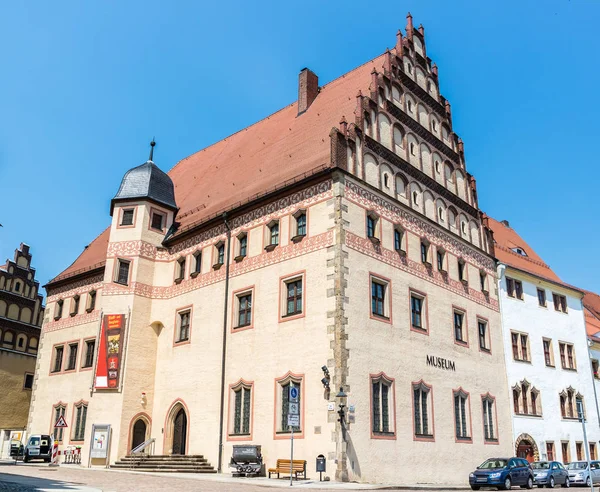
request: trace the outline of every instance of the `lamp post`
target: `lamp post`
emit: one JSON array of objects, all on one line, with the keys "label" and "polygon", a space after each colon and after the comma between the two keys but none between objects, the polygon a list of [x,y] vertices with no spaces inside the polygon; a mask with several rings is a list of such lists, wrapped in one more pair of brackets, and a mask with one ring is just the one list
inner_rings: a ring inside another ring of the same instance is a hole
[{"label": "lamp post", "polygon": [[336,479],[344,482],[348,481],[348,474],[346,466],[346,452],[345,425],[346,409],[345,411],[347,395],[344,391],[342,386],[336,396],[339,402],[338,407],[339,407],[338,414],[338,421],[340,424],[340,433],[337,442],[338,449],[337,456],[337,462]]},{"label": "lamp post", "polygon": [[578,417],[582,425],[587,464],[590,475],[590,480],[591,492],[594,492],[594,482],[591,476],[591,464],[589,447],[587,438],[586,429],[585,415],[582,401],[578,399],[576,402]]}]

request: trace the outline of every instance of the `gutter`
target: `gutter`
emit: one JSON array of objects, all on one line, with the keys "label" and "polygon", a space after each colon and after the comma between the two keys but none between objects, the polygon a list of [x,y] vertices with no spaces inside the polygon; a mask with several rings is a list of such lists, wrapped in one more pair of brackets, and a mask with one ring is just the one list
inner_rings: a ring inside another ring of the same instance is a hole
[{"label": "gutter", "polygon": [[223,212],[222,218],[226,229],[227,239],[226,267],[224,300],[223,319],[222,355],[221,358],[221,381],[220,402],[219,443],[217,472],[222,473],[223,443],[224,411],[225,383],[226,351],[227,333],[228,292],[229,288],[230,256],[231,234],[231,230],[227,221],[227,213]]}]

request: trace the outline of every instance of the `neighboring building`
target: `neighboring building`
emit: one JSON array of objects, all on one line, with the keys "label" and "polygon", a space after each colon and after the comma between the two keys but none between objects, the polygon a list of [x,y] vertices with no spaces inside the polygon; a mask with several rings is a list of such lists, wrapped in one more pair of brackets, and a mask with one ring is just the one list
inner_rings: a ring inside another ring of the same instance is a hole
[{"label": "neighboring building", "polygon": [[26,427],[36,366],[36,360],[40,335],[44,312],[43,299],[39,292],[39,283],[35,278],[35,269],[31,267],[31,256],[28,245],[22,243],[15,252],[13,260],[7,260],[5,264],[0,266],[0,379],[2,386],[2,405],[0,405],[0,458],[6,458],[9,454],[11,440],[21,440]]},{"label": "neighboring building", "polygon": [[591,365],[589,356],[582,300],[583,292],[564,283],[521,237],[504,221],[500,223],[490,218],[488,223],[494,234],[496,256],[499,262],[499,288],[507,372],[513,411],[514,454],[529,460],[554,459],[567,462],[586,458],[582,426],[577,415],[577,401],[582,401],[585,409],[590,453],[592,459],[597,459],[600,431]]},{"label": "neighboring building", "polygon": [[[469,472],[488,456],[512,454],[511,423],[491,234],[481,221],[474,178],[466,172],[462,140],[453,132],[450,105],[439,93],[437,68],[426,55],[423,28],[414,29],[409,14],[406,37],[398,33],[396,47],[320,88],[316,75],[306,68],[299,75],[298,101],[247,128],[181,161],[166,175],[150,160],[126,173],[111,206],[112,224],[91,243],[71,266],[47,284],[48,312],[29,428],[42,433],[61,414],[70,427],[55,434],[63,447],[79,443],[87,462],[92,424],[111,424],[114,434],[109,458],[112,463],[149,438],[154,438],[156,454],[204,454],[213,465],[226,471],[233,444],[260,444],[268,468],[290,453],[287,419],[290,386],[299,388],[299,426],[295,429],[294,457],[307,460],[309,475],[314,476],[315,456],[326,455],[328,474],[340,480],[406,483],[428,482],[465,483]],[[341,428],[337,412],[340,401],[346,402],[347,423]],[[347,402],[335,397],[341,387],[348,395]],[[397,468],[407,461],[427,465]]]},{"label": "neighboring building", "polygon": [[[595,394],[597,411],[599,406],[598,397],[600,394],[600,295],[586,291],[583,300],[586,328],[591,361],[596,393]],[[597,425],[600,425],[600,417]],[[600,416],[600,411],[597,412]]]}]

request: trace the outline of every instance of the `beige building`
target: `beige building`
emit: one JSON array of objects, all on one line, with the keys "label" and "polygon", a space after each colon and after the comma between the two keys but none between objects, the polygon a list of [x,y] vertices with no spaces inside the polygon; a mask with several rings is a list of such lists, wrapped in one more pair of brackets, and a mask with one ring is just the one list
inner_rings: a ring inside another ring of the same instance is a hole
[{"label": "beige building", "polygon": [[35,269],[31,267],[31,256],[28,245],[22,243],[14,254],[13,259],[0,266],[0,380],[1,384],[0,427],[0,458],[9,458],[11,442],[15,445],[24,439],[24,431],[26,427],[32,391],[40,331],[43,319],[44,308],[39,290],[39,283],[35,278]]},{"label": "beige building", "polygon": [[[294,458],[308,460],[308,475],[315,477],[315,456],[327,457],[327,474],[338,480],[407,483],[464,483],[473,467],[491,455],[511,455],[512,434],[492,246],[478,206],[474,178],[466,172],[462,142],[453,131],[449,103],[439,94],[437,67],[426,57],[423,27],[414,30],[410,14],[405,36],[398,34],[396,47],[320,88],[316,75],[306,68],[299,75],[298,101],[250,127],[182,160],[166,175],[150,160],[126,174],[111,205],[112,221],[73,264],[48,284],[48,314],[44,327],[35,398],[29,421],[31,431],[46,431],[57,416],[64,414],[70,427],[60,436],[62,446],[82,444],[85,463],[90,452],[91,424],[112,426],[111,464],[148,439],[154,439],[155,454],[203,454],[216,468],[226,471],[233,444],[260,444],[267,467],[290,454],[290,430],[287,424],[290,387],[299,389],[299,424],[294,433]],[[428,467],[408,466],[397,474],[398,463],[428,463]],[[344,423],[338,423],[339,403],[344,403]],[[348,399],[335,398],[341,387]]]}]

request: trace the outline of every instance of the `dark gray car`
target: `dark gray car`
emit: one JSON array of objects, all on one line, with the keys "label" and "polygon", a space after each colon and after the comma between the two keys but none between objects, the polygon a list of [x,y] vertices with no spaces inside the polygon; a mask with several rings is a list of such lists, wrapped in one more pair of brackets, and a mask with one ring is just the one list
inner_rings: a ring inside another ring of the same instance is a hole
[{"label": "dark gray car", "polygon": [[531,463],[534,475],[534,483],[539,487],[548,486],[549,488],[553,488],[557,485],[561,485],[564,487],[570,487],[570,481],[568,472],[562,464],[562,463],[555,461],[540,461]]}]

